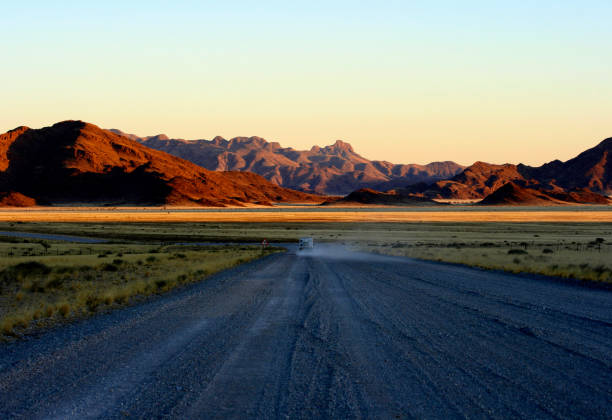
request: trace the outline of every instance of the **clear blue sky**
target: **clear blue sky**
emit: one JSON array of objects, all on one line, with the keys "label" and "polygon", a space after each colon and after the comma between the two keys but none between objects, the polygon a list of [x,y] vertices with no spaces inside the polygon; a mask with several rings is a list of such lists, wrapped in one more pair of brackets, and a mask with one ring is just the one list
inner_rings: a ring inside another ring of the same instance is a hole
[{"label": "clear blue sky", "polygon": [[206,2],[200,1],[20,1],[1,4],[0,131],[22,125],[41,127],[65,119],[82,119],[106,128],[117,128],[143,136],[163,132],[173,137],[203,138],[257,135],[297,148],[329,144],[338,138],[349,142],[366,157],[402,163],[442,160],[540,163],[557,158],[566,159],[612,135],[612,1],[554,1],[520,2],[496,1],[319,1],[297,2],[263,1]]}]

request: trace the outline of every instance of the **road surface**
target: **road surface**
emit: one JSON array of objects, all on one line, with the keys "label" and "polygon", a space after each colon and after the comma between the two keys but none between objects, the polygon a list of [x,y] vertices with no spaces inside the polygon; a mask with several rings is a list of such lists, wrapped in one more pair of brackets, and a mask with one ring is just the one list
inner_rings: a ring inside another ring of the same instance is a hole
[{"label": "road surface", "polygon": [[0,345],[0,418],[335,418],[612,418],[612,292],[550,281],[397,258],[342,252],[331,248],[310,256],[276,255],[227,271],[203,282],[132,307],[105,314],[16,343]]}]

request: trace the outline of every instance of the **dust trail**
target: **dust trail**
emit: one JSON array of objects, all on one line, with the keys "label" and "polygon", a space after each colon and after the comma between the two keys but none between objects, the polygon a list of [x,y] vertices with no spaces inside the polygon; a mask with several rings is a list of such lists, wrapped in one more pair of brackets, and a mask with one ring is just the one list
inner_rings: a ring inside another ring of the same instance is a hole
[{"label": "dust trail", "polygon": [[347,245],[327,243],[317,243],[315,239],[315,247],[311,250],[304,250],[296,252],[299,257],[308,258],[328,259],[332,260],[347,261],[373,262],[382,263],[394,263],[394,264],[411,262],[409,259],[397,257],[374,254],[356,250]]}]

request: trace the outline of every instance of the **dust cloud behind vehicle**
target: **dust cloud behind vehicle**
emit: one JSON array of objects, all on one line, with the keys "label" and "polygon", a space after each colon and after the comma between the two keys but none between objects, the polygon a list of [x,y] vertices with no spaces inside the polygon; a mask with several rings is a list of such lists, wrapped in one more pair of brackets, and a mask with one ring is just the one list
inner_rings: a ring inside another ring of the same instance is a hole
[{"label": "dust cloud behind vehicle", "polygon": [[313,250],[314,248],[314,241],[312,237],[305,237],[299,239],[298,247],[298,251]]}]

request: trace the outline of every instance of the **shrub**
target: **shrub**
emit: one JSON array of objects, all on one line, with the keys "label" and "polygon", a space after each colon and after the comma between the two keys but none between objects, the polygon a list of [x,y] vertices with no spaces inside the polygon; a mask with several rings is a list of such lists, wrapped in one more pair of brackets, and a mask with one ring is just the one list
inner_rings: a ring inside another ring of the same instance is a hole
[{"label": "shrub", "polygon": [[552,254],[553,252],[553,250],[548,248],[546,248],[542,250],[542,253],[545,254]]},{"label": "shrub", "polygon": [[70,273],[71,272],[75,269],[73,268],[75,267],[65,266],[54,267],[53,271],[58,274]]},{"label": "shrub", "polygon": [[154,256],[150,256],[146,258],[146,261],[149,262],[153,262],[157,260],[158,259]]},{"label": "shrub", "polygon": [[63,303],[59,306],[58,310],[60,314],[64,317],[65,317],[69,314],[70,310],[70,307],[68,303]]},{"label": "shrub", "polygon": [[96,310],[100,303],[99,299],[95,296],[91,295],[89,296],[88,296],[85,303],[90,311],[93,312]]},{"label": "shrub", "polygon": [[37,281],[33,281],[27,289],[29,291],[33,293],[44,293],[45,291],[46,290],[44,285]]},{"label": "shrub", "polygon": [[63,283],[64,279],[62,276],[54,275],[53,276],[46,284],[46,287],[51,288],[60,288]]},{"label": "shrub", "polygon": [[115,272],[119,270],[119,269],[116,265],[112,264],[105,264],[102,266],[102,270],[104,271],[111,272]]},{"label": "shrub", "polygon": [[116,258],[118,259],[114,259],[112,263],[117,265],[121,265],[124,261],[122,259]]},{"label": "shrub", "polygon": [[528,254],[528,252],[524,250],[518,249],[511,249],[509,250],[508,250],[507,254],[512,255],[523,255]]},{"label": "shrub", "polygon": [[11,266],[4,270],[7,274],[27,276],[34,275],[45,275],[51,272],[51,268],[42,263],[35,261],[25,262],[21,263]]},{"label": "shrub", "polygon": [[595,267],[594,266],[593,271],[596,273],[601,276],[604,272],[608,271],[607,267],[606,267],[602,265],[599,265]]}]

